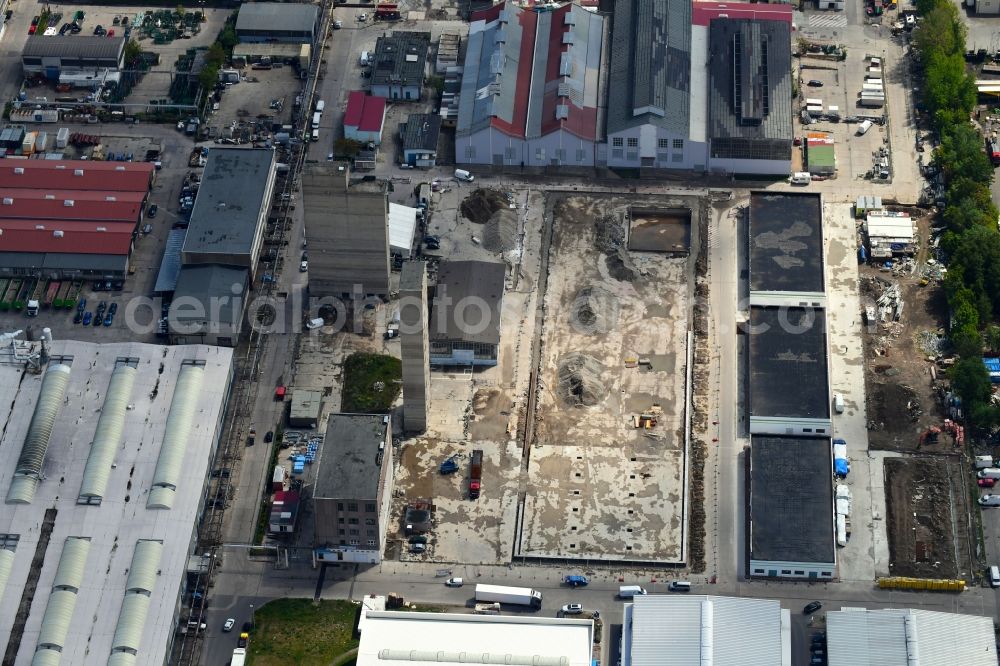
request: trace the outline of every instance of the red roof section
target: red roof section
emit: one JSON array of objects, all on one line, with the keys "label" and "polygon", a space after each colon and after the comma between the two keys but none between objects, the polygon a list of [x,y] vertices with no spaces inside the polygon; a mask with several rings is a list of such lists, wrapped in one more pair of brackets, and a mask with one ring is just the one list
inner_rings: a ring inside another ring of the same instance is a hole
[{"label": "red roof section", "polygon": [[711,2],[694,2],[692,6],[692,24],[707,27],[712,19],[720,18],[770,20],[783,21],[792,24],[792,6],[788,4],[762,4]]},{"label": "red roof section", "polygon": [[[560,129],[564,129],[583,139],[595,140],[597,133],[597,109],[593,107],[582,107],[573,103],[570,97],[559,98],[558,93],[558,82],[564,77],[559,74],[560,54],[572,48],[562,42],[565,32],[562,28],[565,19],[563,17],[572,10],[572,4],[568,4],[553,12],[552,29],[549,34],[549,46],[542,111],[543,120],[541,130],[543,135]],[[564,119],[556,119],[556,107],[561,103],[567,105],[569,109],[568,117]]]},{"label": "red roof section", "polygon": [[[517,20],[521,28],[521,36],[517,76],[514,93],[515,101],[512,116],[512,122],[508,123],[499,117],[492,118],[492,126],[507,134],[521,138],[525,138],[529,95],[533,65],[533,58],[537,21],[537,14],[533,11],[518,11]],[[499,17],[499,10],[504,7],[504,2],[492,8],[497,11],[495,19]]]},{"label": "red roof section", "polygon": [[9,188],[56,190],[81,190],[111,192],[120,191],[147,192],[150,187],[155,168],[153,164],[144,162],[114,162],[79,160],[19,160],[8,159],[0,161],[0,190],[4,191]]},{"label": "red roof section", "polygon": [[133,225],[138,221],[142,208],[142,202],[109,200],[105,197],[115,197],[114,193],[107,193],[100,199],[76,199],[71,196],[50,199],[38,197],[12,196],[11,192],[3,191],[0,203],[0,218],[56,220],[82,220],[120,222],[129,222]]},{"label": "red roof section", "polygon": [[[68,228],[68,225],[60,225],[62,236],[57,236],[53,229],[32,229],[14,228],[0,220],[0,252],[12,252],[120,255],[128,256],[131,248],[132,236],[131,232],[108,227],[108,231],[97,231],[93,228],[86,230]],[[92,227],[93,223],[85,223]]]},{"label": "red roof section", "polygon": [[345,126],[357,128],[358,131],[369,132],[381,132],[385,114],[386,104],[386,98],[367,95],[362,91],[351,91],[349,95],[344,121]]}]

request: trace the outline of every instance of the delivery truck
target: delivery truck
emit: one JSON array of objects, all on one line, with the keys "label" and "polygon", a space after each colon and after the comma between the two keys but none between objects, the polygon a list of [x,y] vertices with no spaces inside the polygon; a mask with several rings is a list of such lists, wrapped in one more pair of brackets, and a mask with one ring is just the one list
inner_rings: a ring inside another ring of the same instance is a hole
[{"label": "delivery truck", "polygon": [[494,602],[503,604],[529,606],[534,609],[540,609],[542,602],[542,594],[530,588],[476,584],[475,602],[484,603]]},{"label": "delivery truck", "polygon": [[472,458],[470,471],[469,490],[469,499],[478,499],[481,492],[482,464],[483,450],[474,450],[472,453]]},{"label": "delivery truck", "polygon": [[244,666],[246,658],[246,648],[236,648],[233,652],[232,658],[230,662],[230,666]]}]

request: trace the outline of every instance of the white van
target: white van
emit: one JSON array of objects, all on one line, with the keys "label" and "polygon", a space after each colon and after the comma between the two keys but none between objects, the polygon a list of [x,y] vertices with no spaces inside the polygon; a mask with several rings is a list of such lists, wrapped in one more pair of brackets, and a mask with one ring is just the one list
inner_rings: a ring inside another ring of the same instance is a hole
[{"label": "white van", "polygon": [[990,586],[994,588],[1000,587],[1000,567],[996,566],[990,566],[988,571]]},{"label": "white van", "polygon": [[864,120],[864,121],[860,123],[855,133],[860,136],[866,134],[873,125],[872,121],[868,120]]},{"label": "white van", "polygon": [[322,100],[318,100],[316,103],[315,107],[315,111],[321,113],[324,111],[325,107],[325,102]]},{"label": "white van", "polygon": [[977,473],[977,477],[981,479],[989,479],[1000,480],[1000,468],[990,467],[981,469]]},{"label": "white van", "polygon": [[843,393],[834,393],[834,409],[836,413],[843,413],[845,408]]},{"label": "white van", "polygon": [[321,121],[321,113],[317,111],[313,114],[312,119],[312,125],[315,127],[319,125]]},{"label": "white van", "polygon": [[806,185],[812,182],[811,173],[807,172],[796,172],[792,174],[792,175],[790,180],[791,184],[800,185]]},{"label": "white van", "polygon": [[668,586],[668,590],[674,592],[689,592],[691,589],[691,583],[686,581],[672,581]]},{"label": "white van", "polygon": [[474,177],[469,171],[461,169],[456,169],[454,173],[455,179],[466,182],[474,182]]},{"label": "white van", "polygon": [[309,330],[313,330],[322,327],[325,323],[323,318],[314,318],[309,320],[306,324],[306,328]]},{"label": "white van", "polygon": [[630,599],[636,596],[641,596],[647,594],[646,590],[640,586],[634,585],[627,585],[625,586],[620,586],[618,596],[622,599]]},{"label": "white van", "polygon": [[360,56],[359,63],[361,66],[365,66],[369,65],[370,61],[370,55],[369,51],[363,51]]},{"label": "white van", "polygon": [[319,129],[315,127],[312,131],[311,140],[314,141],[319,141]]},{"label": "white van", "polygon": [[990,468],[994,466],[994,464],[992,456],[987,455],[975,456],[974,468],[978,470],[981,469]]}]

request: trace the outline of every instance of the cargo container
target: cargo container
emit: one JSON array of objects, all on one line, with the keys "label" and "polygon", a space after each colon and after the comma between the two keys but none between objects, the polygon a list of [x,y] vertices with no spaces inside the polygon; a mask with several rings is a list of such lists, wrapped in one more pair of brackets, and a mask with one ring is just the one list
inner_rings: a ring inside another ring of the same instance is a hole
[{"label": "cargo container", "polygon": [[45,151],[47,147],[48,141],[48,136],[47,132],[40,131],[36,133],[35,148],[35,152],[41,153]]},{"label": "cargo container", "polygon": [[56,140],[55,147],[58,149],[62,149],[67,147],[69,139],[70,133],[69,128],[63,128],[59,129],[56,136]]},{"label": "cargo container", "polygon": [[528,588],[493,585],[476,584],[475,598],[477,602],[494,602],[504,604],[530,606],[535,609],[541,608],[542,602],[542,594],[535,590]]},{"label": "cargo container", "polygon": [[30,132],[26,134],[22,143],[22,153],[25,155],[29,155],[33,153],[35,144],[36,134],[35,132]]}]

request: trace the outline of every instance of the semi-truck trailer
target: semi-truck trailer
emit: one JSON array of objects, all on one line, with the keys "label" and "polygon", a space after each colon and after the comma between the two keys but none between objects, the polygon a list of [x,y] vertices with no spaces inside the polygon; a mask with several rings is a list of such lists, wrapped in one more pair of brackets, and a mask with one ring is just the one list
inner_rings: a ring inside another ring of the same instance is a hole
[{"label": "semi-truck trailer", "polygon": [[475,499],[479,498],[481,490],[482,466],[483,450],[474,450],[472,453],[469,487],[469,495],[470,499]]},{"label": "semi-truck trailer", "polygon": [[475,598],[477,602],[494,602],[505,604],[528,606],[534,609],[541,608],[543,594],[530,588],[477,584]]}]

